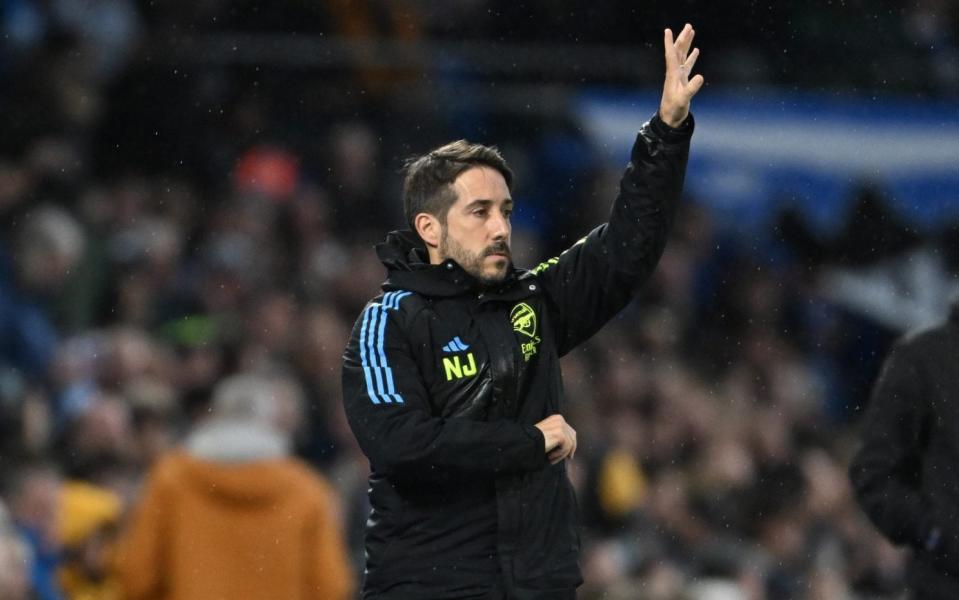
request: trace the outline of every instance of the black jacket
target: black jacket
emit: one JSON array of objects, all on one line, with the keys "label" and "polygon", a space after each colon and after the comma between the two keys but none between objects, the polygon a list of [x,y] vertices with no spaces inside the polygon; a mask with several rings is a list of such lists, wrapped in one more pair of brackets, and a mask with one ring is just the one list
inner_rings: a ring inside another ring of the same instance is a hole
[{"label": "black jacket", "polygon": [[952,317],[943,325],[904,337],[892,348],[874,388],[862,435],[862,445],[851,465],[850,475],[861,506],[880,531],[894,543],[911,547],[914,551],[908,574],[910,586],[922,599],[959,599],[959,470],[959,307],[954,307]]},{"label": "black jacket", "polygon": [[589,337],[629,302],[637,286],[649,276],[662,253],[681,191],[693,125],[691,116],[680,129],[670,129],[655,116],[639,133],[608,224],[600,226],[559,256],[529,271],[514,270],[501,285],[486,289],[451,260],[432,266],[414,233],[394,232],[376,249],[389,272],[383,294],[369,303],[357,321],[344,356],[343,387],[346,414],[354,434],[371,463],[370,492],[371,509],[366,538],[367,564],[363,598],[486,598],[495,585],[512,598],[563,598],[579,586],[577,507],[564,462],[550,467],[545,455],[543,434],[533,425],[551,414],[563,412],[564,403],[559,358]]}]

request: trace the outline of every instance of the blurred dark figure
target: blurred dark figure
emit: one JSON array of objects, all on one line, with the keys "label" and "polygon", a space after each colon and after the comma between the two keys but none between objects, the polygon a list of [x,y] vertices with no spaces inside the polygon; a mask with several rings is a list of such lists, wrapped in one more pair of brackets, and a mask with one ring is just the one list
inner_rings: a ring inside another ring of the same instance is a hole
[{"label": "blurred dark figure", "polygon": [[954,366],[959,353],[959,303],[954,303],[951,318],[940,326],[906,336],[895,345],[887,358],[874,390],[862,436],[863,443],[849,470],[859,502],[878,529],[894,543],[909,547],[914,551],[907,578],[915,599],[942,600],[959,597],[959,482],[955,467],[959,462],[959,450],[955,442],[959,429],[959,373]]},{"label": "blurred dark figure", "polygon": [[819,240],[796,211],[787,211],[779,218],[778,227],[784,240],[796,253],[803,263],[813,265],[828,264],[855,267],[869,266],[889,257],[901,254],[920,245],[923,241],[919,234],[890,207],[883,193],[872,185],[864,184],[856,195],[856,199],[845,216],[843,229],[832,240]]},{"label": "blurred dark figure", "polygon": [[182,448],[159,460],[150,472],[142,498],[123,541],[119,558],[121,585],[127,600],[207,600],[212,598],[341,600],[350,597],[354,584],[341,534],[335,495],[329,484],[301,462],[289,457],[292,433],[302,418],[301,391],[292,380],[274,376],[238,375],[224,381],[215,390],[210,417],[196,426]]},{"label": "blurred dark figure", "polygon": [[60,560],[60,542],[57,527],[62,489],[61,475],[54,465],[40,461],[20,463],[17,468],[4,472],[0,481],[0,496],[8,503],[11,520],[21,540],[28,549],[31,557],[30,580],[37,600],[62,600],[63,596],[56,578]]},{"label": "blurred dark figure", "polygon": [[80,258],[84,244],[84,236],[81,228],[67,212],[52,206],[45,206],[28,213],[16,229],[17,234],[11,248],[0,247],[0,363],[11,366],[21,371],[33,382],[45,377],[59,339],[57,332],[48,316],[47,305]]},{"label": "blurred dark figure", "polygon": [[4,506],[0,502],[0,598],[7,600],[32,600],[29,572],[31,561],[28,547],[18,535],[10,522]]}]

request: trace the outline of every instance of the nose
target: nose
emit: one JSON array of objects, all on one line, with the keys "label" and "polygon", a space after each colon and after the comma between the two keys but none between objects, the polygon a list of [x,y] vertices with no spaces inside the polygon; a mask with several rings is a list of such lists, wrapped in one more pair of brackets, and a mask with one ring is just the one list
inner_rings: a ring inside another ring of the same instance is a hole
[{"label": "nose", "polygon": [[510,222],[502,213],[497,211],[489,220],[488,223],[492,239],[498,241],[508,239],[510,232]]}]

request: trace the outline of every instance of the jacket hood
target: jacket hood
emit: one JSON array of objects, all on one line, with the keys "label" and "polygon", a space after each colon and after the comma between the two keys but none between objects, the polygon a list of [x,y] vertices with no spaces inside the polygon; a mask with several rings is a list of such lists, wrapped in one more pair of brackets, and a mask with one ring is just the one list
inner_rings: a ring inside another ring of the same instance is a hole
[{"label": "jacket hood", "polygon": [[385,241],[376,246],[377,255],[388,271],[388,276],[382,287],[385,291],[394,290],[408,290],[428,296],[449,297],[481,289],[486,289],[494,293],[505,294],[516,290],[518,281],[527,272],[512,267],[506,278],[500,283],[494,286],[486,286],[466,271],[454,260],[448,259],[437,265],[430,264],[427,249],[417,234],[409,230],[401,230],[388,233]]},{"label": "jacket hood", "polygon": [[221,502],[244,505],[270,503],[289,493],[291,482],[286,468],[276,468],[289,462],[284,452],[278,454],[270,452],[260,458],[232,461],[199,456],[189,443],[196,439],[191,437],[184,451],[178,452],[175,458],[177,477],[182,479],[185,485],[201,493],[206,494]]},{"label": "jacket hood", "polygon": [[285,463],[284,459],[276,459],[236,464],[215,463],[198,459],[184,453],[178,456],[180,464],[179,475],[185,485],[212,498],[217,502],[238,505],[248,505],[271,504],[293,492],[287,470],[275,468]]},{"label": "jacket hood", "polygon": [[384,242],[376,245],[377,255],[388,271],[409,271],[430,267],[427,249],[417,234],[408,229],[389,232]]},{"label": "jacket hood", "polygon": [[201,459],[217,462],[232,463],[240,463],[281,457],[287,455],[290,449],[290,439],[274,429],[246,419],[232,419],[222,418],[211,420],[196,427],[186,439],[186,447],[191,455]]}]

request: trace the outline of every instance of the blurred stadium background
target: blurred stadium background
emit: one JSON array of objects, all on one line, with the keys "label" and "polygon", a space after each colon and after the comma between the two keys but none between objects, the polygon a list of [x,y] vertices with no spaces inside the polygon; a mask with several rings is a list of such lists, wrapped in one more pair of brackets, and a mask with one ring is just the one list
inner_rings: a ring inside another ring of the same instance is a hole
[{"label": "blurred stadium background", "polygon": [[[871,384],[891,340],[904,331],[945,317],[959,271],[959,5],[948,0],[852,0],[818,3],[455,0],[451,1],[5,0],[0,5],[0,498],[0,598],[119,599],[109,560],[150,464],[176,444],[206,408],[213,385],[228,373],[268,372],[300,387],[304,405],[295,451],[334,485],[351,560],[360,578],[367,465],[351,438],[339,408],[339,359],[353,320],[384,276],[370,246],[402,223],[398,172],[404,158],[456,137],[499,145],[518,174],[513,251],[526,267],[556,253],[604,219],[635,131],[656,109],[662,77],[661,29],[694,23],[707,86],[693,102],[697,122],[682,213],[658,270],[637,301],[589,343],[563,360],[571,421],[582,441],[572,468],[582,510],[586,599],[836,599],[901,597],[904,556],[875,534],[852,500],[844,472]],[[92,496],[63,493],[78,481],[93,485]],[[99,510],[70,510],[70,501],[99,506]]]}]

